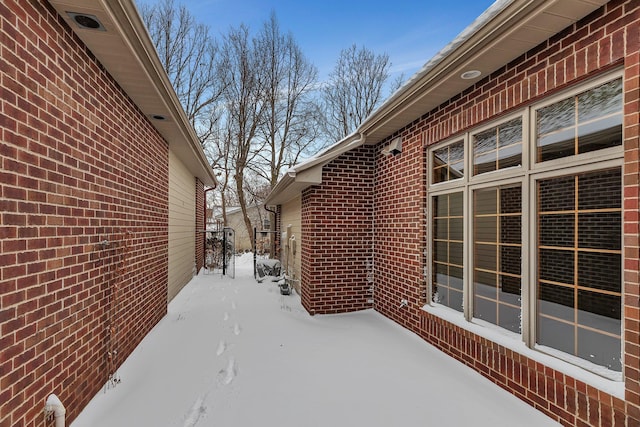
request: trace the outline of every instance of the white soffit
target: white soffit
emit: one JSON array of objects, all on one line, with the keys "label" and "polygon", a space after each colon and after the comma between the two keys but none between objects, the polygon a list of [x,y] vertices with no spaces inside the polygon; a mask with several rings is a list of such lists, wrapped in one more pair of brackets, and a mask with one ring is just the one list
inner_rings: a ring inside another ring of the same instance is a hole
[{"label": "white soffit", "polygon": [[[183,110],[167,76],[158,58],[153,44],[132,0],[49,0],[50,3],[144,114],[149,118],[150,122],[167,141],[170,148],[195,176],[208,186],[215,186],[215,178],[201,145]],[[104,31],[81,28],[67,12],[86,14],[95,16],[104,27]],[[155,120],[153,116],[162,116],[166,120]]]}]

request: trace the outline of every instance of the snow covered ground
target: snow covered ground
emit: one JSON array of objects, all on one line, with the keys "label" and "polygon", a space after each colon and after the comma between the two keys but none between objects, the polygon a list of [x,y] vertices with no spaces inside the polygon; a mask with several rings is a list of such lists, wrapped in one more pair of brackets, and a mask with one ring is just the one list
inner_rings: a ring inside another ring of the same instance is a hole
[{"label": "snow covered ground", "polygon": [[259,284],[252,278],[252,258],[246,255],[236,261],[236,279],[202,273],[193,279],[169,305],[168,314],[143,341],[118,371],[121,384],[101,390],[71,426],[192,427],[218,426],[231,427],[392,426],[483,427],[520,426],[558,426],[554,422],[458,362],[446,356],[413,334],[373,311],[327,316],[309,316],[302,307],[298,296],[281,296],[275,283],[267,281]]}]

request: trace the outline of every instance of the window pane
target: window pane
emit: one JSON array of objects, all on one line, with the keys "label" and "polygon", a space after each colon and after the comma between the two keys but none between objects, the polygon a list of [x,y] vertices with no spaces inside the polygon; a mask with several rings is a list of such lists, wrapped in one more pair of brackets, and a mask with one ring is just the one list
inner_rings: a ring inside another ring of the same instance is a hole
[{"label": "window pane", "polygon": [[434,241],[432,247],[432,268],[434,272],[432,282],[432,300],[462,312],[463,269],[463,245],[462,241],[463,231],[462,210],[461,206],[462,200],[462,192],[432,197],[433,209],[433,217]]},{"label": "window pane", "polygon": [[456,265],[463,265],[463,255],[464,257],[463,248],[463,243],[459,242],[449,242],[449,263]]},{"label": "window pane", "polygon": [[504,246],[504,245],[500,247],[500,271],[511,274],[520,276],[521,272],[521,250],[520,246]]},{"label": "window pane", "polygon": [[569,354],[574,354],[575,332],[574,325],[553,319],[544,317],[539,317],[537,331],[538,336],[537,343],[543,345],[554,348]]},{"label": "window pane", "polygon": [[450,240],[462,242],[463,238],[463,218],[449,218],[449,238]]},{"label": "window pane", "polygon": [[480,244],[476,243],[475,246],[474,258],[475,264],[475,268],[493,271],[497,271],[497,256],[496,252],[497,246],[495,245]]},{"label": "window pane", "polygon": [[449,195],[449,217],[458,217],[462,218],[463,214],[463,192],[455,193]]},{"label": "window pane", "polygon": [[620,145],[622,140],[622,114],[618,115],[579,126],[578,131],[578,153],[584,153]]},{"label": "window pane", "polygon": [[[622,222],[621,211],[621,169],[604,170],[539,181],[537,196],[539,202],[538,225],[538,343],[547,345],[612,369],[621,370],[620,357],[622,296],[621,245]],[[572,329],[573,343],[561,343],[547,326],[552,324],[548,317],[566,322],[555,322],[555,326],[566,331]],[[566,194],[561,194],[561,182],[566,182]]]},{"label": "window pane", "polygon": [[541,162],[575,155],[575,128],[571,128],[543,136],[538,136],[538,162]]},{"label": "window pane", "polygon": [[621,266],[621,254],[614,253],[580,252],[578,255],[578,284],[583,287],[598,289],[616,292],[621,292],[622,275]]},{"label": "window pane", "polygon": [[519,215],[521,213],[522,201],[522,191],[520,187],[507,187],[499,189],[501,193],[500,202],[500,213],[503,214],[514,213]]},{"label": "window pane", "polygon": [[568,251],[548,249],[539,249],[539,260],[538,264],[539,275],[539,279],[542,280],[566,284],[574,284],[574,251]]},{"label": "window pane", "polygon": [[474,191],[474,297],[473,316],[515,332],[520,333],[521,253],[521,187],[496,187]]},{"label": "window pane", "polygon": [[461,178],[464,176],[464,141],[460,141],[448,145],[433,151],[432,157],[433,163],[433,182],[435,183],[444,182]]},{"label": "window pane", "polygon": [[477,190],[474,192],[475,196],[474,205],[474,211],[476,215],[492,214],[496,215],[497,205],[497,200],[498,192],[494,189],[486,189],[484,190]]},{"label": "window pane", "polygon": [[622,88],[622,79],[617,79],[578,95],[578,119],[582,123],[605,116],[612,115],[618,115],[622,110],[623,103]]},{"label": "window pane", "polygon": [[475,224],[474,223],[475,231],[476,241],[481,242],[496,242],[498,237],[497,235],[498,229],[497,230],[498,223],[497,225],[498,218],[495,216],[491,217],[476,217]]},{"label": "window pane", "polygon": [[521,241],[521,216],[510,215],[500,217],[500,238],[501,242],[506,243],[519,244]]},{"label": "window pane", "polygon": [[607,335],[586,329],[578,328],[578,356],[582,358],[590,361],[598,365],[604,366],[612,370],[620,372],[622,370],[621,355],[621,339],[616,336]]},{"label": "window pane", "polygon": [[539,222],[539,242],[541,246],[569,247],[573,248],[575,243],[574,224],[575,215],[571,213],[569,214],[547,215],[540,215]]},{"label": "window pane", "polygon": [[565,176],[546,180],[538,182],[538,192],[545,196],[538,199],[539,203],[538,210],[541,212],[552,212],[573,211],[575,208],[575,176]]},{"label": "window pane", "polygon": [[519,277],[503,275],[500,275],[499,279],[500,283],[499,294],[499,298],[500,300],[510,304],[520,306],[521,304],[521,281]]},{"label": "window pane", "polygon": [[552,285],[544,283],[539,283],[538,292],[538,309],[540,315],[566,320],[572,322],[574,321],[574,307],[575,305],[574,290],[568,287]]},{"label": "window pane", "polygon": [[452,288],[461,291],[463,290],[463,268],[461,267],[449,266],[449,283]]},{"label": "window pane", "polygon": [[536,112],[537,150],[537,162],[546,161],[621,145],[622,141],[622,82],[620,78],[549,106],[540,109]]},{"label": "window pane", "polygon": [[617,296],[595,292],[584,291],[580,290],[578,293],[578,322],[584,326],[617,335],[621,334],[621,307],[620,300]]},{"label": "window pane", "polygon": [[580,213],[578,216],[578,235],[579,233],[578,246],[581,248],[606,249],[621,249],[621,237],[622,223],[621,212],[596,212],[594,213]]},{"label": "window pane", "polygon": [[434,238],[438,240],[444,240],[448,239],[449,235],[448,226],[448,218],[440,218],[434,219],[434,223],[433,230]]},{"label": "window pane", "polygon": [[476,175],[509,167],[521,165],[522,151],[522,119],[518,118],[474,135],[473,140],[474,150],[473,148],[474,175]]},{"label": "window pane", "polygon": [[575,122],[574,98],[569,98],[538,110],[537,113],[537,124],[538,136],[544,136],[571,127]]},{"label": "window pane", "polygon": [[474,300],[474,317],[489,322],[493,324],[497,324],[498,322],[497,304],[495,299],[490,300],[476,296]]},{"label": "window pane", "polygon": [[498,318],[499,316],[498,326],[502,327],[515,333],[521,333],[521,311],[519,307],[514,307],[503,304],[498,305]]},{"label": "window pane", "polygon": [[474,279],[475,291],[477,295],[495,299],[497,298],[496,289],[497,291],[497,278],[495,273],[476,270],[474,274],[475,275]]},{"label": "window pane", "polygon": [[[622,198],[622,178],[620,169],[609,170],[583,174],[578,177],[578,183],[580,190],[578,201],[578,208],[581,210],[607,209],[617,208],[621,206],[620,201]],[[608,197],[601,197],[604,195]]]}]

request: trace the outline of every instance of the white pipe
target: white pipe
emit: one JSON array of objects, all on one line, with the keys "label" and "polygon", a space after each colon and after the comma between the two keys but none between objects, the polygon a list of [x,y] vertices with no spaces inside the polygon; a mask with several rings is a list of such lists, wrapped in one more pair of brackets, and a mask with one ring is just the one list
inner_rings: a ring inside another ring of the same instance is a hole
[{"label": "white pipe", "polygon": [[64,406],[58,397],[54,394],[50,394],[47,399],[45,405],[45,416],[49,417],[53,416],[55,423],[55,427],[65,427],[65,418],[66,410]]}]

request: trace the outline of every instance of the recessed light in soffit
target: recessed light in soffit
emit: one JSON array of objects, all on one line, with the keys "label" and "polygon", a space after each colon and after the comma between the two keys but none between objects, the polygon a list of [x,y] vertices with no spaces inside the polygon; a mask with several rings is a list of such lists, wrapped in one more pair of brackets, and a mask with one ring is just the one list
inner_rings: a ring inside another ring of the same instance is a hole
[{"label": "recessed light in soffit", "polygon": [[67,12],[67,14],[76,24],[80,28],[90,30],[103,31],[107,31],[96,16],[89,14],[82,13],[76,12]]},{"label": "recessed light in soffit", "polygon": [[478,70],[469,70],[464,72],[459,76],[463,79],[468,80],[476,78],[480,76],[481,74],[482,73]]}]

